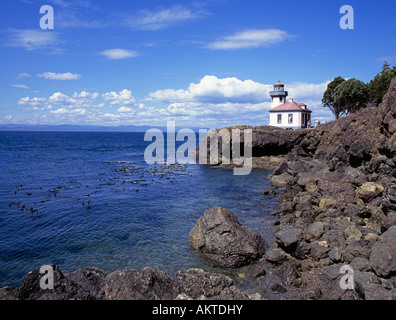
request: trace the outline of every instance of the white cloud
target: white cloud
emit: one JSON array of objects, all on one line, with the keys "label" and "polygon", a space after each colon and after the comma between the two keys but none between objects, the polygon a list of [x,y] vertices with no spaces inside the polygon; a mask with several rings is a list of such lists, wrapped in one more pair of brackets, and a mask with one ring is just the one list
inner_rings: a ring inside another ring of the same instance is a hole
[{"label": "white cloud", "polygon": [[192,9],[185,6],[179,5],[174,5],[168,8],[162,8],[155,11],[147,10],[141,10],[124,20],[126,25],[136,29],[149,30],[156,30],[172,26],[181,22],[202,17],[205,13],[202,11],[196,11]]},{"label": "white cloud", "polygon": [[112,92],[106,93],[102,95],[103,99],[104,100],[110,102],[111,105],[135,105],[136,101],[132,94],[132,91],[125,89],[121,91],[117,93],[118,92]]},{"label": "white cloud", "polygon": [[284,90],[287,90],[289,92],[289,96],[290,96],[296,99],[317,99],[321,100],[323,96],[323,93],[327,90],[327,86],[330,81],[320,83],[316,84],[311,84],[299,82],[292,83],[286,86],[288,87]]},{"label": "white cloud", "polygon": [[225,36],[213,42],[206,45],[206,48],[217,50],[230,50],[251,48],[262,47],[268,47],[277,44],[286,40],[292,37],[288,32],[277,29],[250,29],[238,32],[237,32],[232,35]]},{"label": "white cloud", "polygon": [[22,89],[30,91],[37,92],[38,90],[33,89],[28,86],[24,84],[9,84],[10,87]]},{"label": "white cloud", "polygon": [[[241,80],[233,77],[220,79],[214,76],[205,76],[197,83],[191,83],[187,90],[183,89],[170,89],[160,90],[150,93],[147,101],[161,102],[167,104],[161,111],[169,117],[179,120],[183,118],[197,125],[201,124],[206,127],[212,125],[217,127],[223,123],[226,125],[249,124],[254,125],[262,125],[269,118],[268,113],[270,106],[270,98],[269,93],[273,88],[273,84],[265,84],[249,80]],[[331,120],[332,116],[329,110],[322,107],[321,101],[323,94],[327,87],[328,81],[321,83],[304,83],[298,82],[285,85],[290,97],[294,98],[298,102],[306,103],[310,109],[314,111],[313,117],[317,117],[323,120]]]},{"label": "white cloud", "polygon": [[42,49],[55,49],[55,45],[59,44],[58,33],[53,31],[50,32],[39,29],[9,29],[9,46],[21,47],[29,51],[33,50]]},{"label": "white cloud", "polygon": [[18,101],[18,105],[29,106],[33,107],[36,106],[43,105],[47,103],[47,99],[45,98],[41,98],[35,97],[31,98],[28,96],[23,98],[22,98]]},{"label": "white cloud", "polygon": [[50,110],[50,113],[53,114],[65,114],[69,112],[67,109],[63,108],[60,108],[56,110]]},{"label": "white cloud", "polygon": [[129,113],[133,112],[133,109],[128,107],[123,106],[121,107],[117,110],[119,113]]},{"label": "white cloud", "polygon": [[121,49],[109,49],[101,52],[101,55],[105,56],[109,59],[116,60],[120,59],[133,58],[138,56],[138,54],[136,51]]},{"label": "white cloud", "polygon": [[[23,106],[23,111],[35,112],[29,119],[38,119],[47,123],[68,123],[114,125],[125,125],[129,124],[163,126],[169,121],[176,121],[178,126],[212,128],[236,125],[265,125],[269,118],[270,100],[269,91],[273,89],[273,84],[266,84],[251,80],[243,80],[233,77],[219,78],[207,75],[195,83],[191,83],[185,88],[171,88],[150,93],[145,100],[154,105],[147,106],[136,99],[133,95],[131,90],[112,91],[101,94],[96,92],[80,91],[69,95],[62,92],[56,92],[46,97],[25,97],[18,100],[18,105]],[[334,119],[331,112],[320,103],[328,82],[318,83],[301,83],[297,82],[284,85],[290,96],[297,102],[306,103],[313,112],[313,117],[326,121]]]},{"label": "white cloud", "polygon": [[190,102],[213,103],[231,102],[240,103],[262,102],[269,99],[269,92],[272,88],[272,86],[263,84],[250,80],[243,81],[233,77],[220,79],[215,76],[208,75],[203,77],[198,84],[192,83],[189,86],[188,90],[178,89],[171,89],[159,90],[149,94],[149,100],[171,103],[176,102]]},{"label": "white cloud", "polygon": [[23,79],[31,77],[31,75],[27,73],[19,73],[16,77],[16,79]]},{"label": "white cloud", "polygon": [[69,72],[65,73],[57,73],[49,72],[46,72],[36,75],[41,78],[52,80],[76,80],[82,77],[81,76],[80,74],[73,74]]}]

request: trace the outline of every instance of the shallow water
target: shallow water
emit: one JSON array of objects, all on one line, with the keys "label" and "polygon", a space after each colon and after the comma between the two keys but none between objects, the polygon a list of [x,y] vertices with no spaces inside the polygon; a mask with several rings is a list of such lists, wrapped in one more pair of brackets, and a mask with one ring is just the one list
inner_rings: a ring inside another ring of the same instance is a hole
[{"label": "shallow water", "polygon": [[45,264],[56,264],[65,273],[94,265],[108,272],[126,268],[140,270],[147,265],[170,273],[194,267],[210,270],[211,266],[189,247],[188,238],[189,232],[204,211],[214,206],[226,207],[234,212],[242,224],[262,235],[270,243],[273,237],[271,228],[267,222],[271,217],[267,212],[276,209],[275,197],[259,193],[269,188],[267,170],[255,170],[248,176],[233,176],[233,170],[195,165],[146,165],[142,155],[149,142],[144,141],[144,133],[11,132],[0,132],[0,286],[19,286],[24,276],[30,271]]}]

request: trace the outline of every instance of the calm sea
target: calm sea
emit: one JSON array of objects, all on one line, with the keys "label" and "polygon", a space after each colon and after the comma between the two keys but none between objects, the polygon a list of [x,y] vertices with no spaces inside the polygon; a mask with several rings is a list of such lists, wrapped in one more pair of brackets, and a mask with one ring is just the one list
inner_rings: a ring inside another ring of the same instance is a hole
[{"label": "calm sea", "polygon": [[128,268],[140,271],[143,267],[148,266],[172,273],[182,269],[196,267],[208,270],[211,266],[189,247],[189,232],[204,211],[214,206],[221,206],[232,210],[245,226],[259,233],[270,242],[273,235],[268,223],[270,216],[268,212],[276,207],[275,197],[259,194],[269,188],[268,170],[254,170],[248,176],[234,176],[232,170],[198,165],[147,165],[143,159],[144,150],[152,142],[144,142],[144,133],[31,132],[0,132],[0,286],[19,286],[23,278],[28,272],[45,264],[57,264],[64,273],[91,266],[100,267],[107,272]]}]

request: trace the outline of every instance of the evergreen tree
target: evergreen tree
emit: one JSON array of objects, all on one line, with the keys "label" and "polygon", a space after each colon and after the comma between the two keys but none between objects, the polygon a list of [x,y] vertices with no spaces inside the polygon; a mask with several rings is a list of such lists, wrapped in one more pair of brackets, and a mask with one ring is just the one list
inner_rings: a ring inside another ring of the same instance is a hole
[{"label": "evergreen tree", "polygon": [[340,76],[339,76],[335,78],[328,84],[327,89],[324,94],[322,100],[323,106],[329,108],[335,116],[335,119],[338,119],[344,112],[345,114],[345,108],[339,103],[335,103],[334,98],[334,94],[336,87],[345,81],[345,79]]},{"label": "evergreen tree", "polygon": [[389,64],[385,61],[381,72],[376,75],[374,79],[370,81],[369,86],[369,101],[378,104],[382,102],[383,97],[389,88],[392,79],[396,77],[396,65],[392,69]]},{"label": "evergreen tree", "polygon": [[353,78],[345,81],[338,85],[335,89],[333,97],[335,104],[339,104],[345,108],[346,115],[348,115],[355,112],[361,108],[365,107],[369,99],[369,92],[368,85],[359,80]]}]

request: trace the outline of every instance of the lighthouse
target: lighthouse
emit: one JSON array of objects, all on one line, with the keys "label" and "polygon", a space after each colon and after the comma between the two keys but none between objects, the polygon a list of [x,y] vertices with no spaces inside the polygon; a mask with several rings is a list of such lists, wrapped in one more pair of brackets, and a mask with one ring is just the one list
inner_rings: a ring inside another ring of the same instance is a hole
[{"label": "lighthouse", "polygon": [[271,109],[272,109],[286,102],[286,99],[288,95],[288,92],[284,90],[284,84],[282,84],[279,80],[278,83],[274,84],[274,90],[270,92],[270,95],[272,100],[271,105]]},{"label": "lighthouse", "polygon": [[274,86],[274,90],[270,92],[271,100],[270,118],[269,125],[282,128],[286,128],[297,129],[310,127],[311,123],[311,115],[312,111],[308,109],[306,104],[302,103],[296,103],[291,97],[287,100],[288,92],[284,90],[284,85],[279,80]]}]

